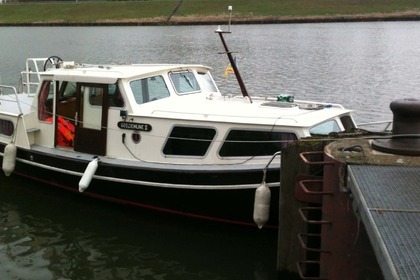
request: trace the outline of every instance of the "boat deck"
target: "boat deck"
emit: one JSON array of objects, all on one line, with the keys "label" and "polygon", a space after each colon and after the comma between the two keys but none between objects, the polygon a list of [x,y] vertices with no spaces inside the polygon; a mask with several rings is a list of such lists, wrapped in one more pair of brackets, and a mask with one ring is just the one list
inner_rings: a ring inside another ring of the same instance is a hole
[{"label": "boat deck", "polygon": [[360,217],[367,231],[385,279],[420,279],[420,181],[420,167],[353,165],[348,166],[348,185],[354,197]]}]

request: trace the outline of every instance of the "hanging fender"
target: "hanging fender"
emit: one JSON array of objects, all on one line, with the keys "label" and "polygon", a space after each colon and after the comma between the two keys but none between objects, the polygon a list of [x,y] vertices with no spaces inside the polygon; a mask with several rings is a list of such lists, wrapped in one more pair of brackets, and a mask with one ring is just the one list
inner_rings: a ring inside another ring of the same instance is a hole
[{"label": "hanging fender", "polygon": [[253,217],[254,221],[260,229],[262,228],[264,224],[268,221],[269,217],[270,207],[271,192],[268,186],[264,182],[256,189],[255,193],[254,208]]},{"label": "hanging fender", "polygon": [[16,146],[14,143],[10,143],[5,147],[4,152],[3,159],[2,168],[6,176],[10,176],[10,174],[14,171],[16,162],[17,147]]},{"label": "hanging fender", "polygon": [[95,173],[98,167],[99,160],[100,159],[96,157],[89,163],[80,181],[79,182],[79,192],[83,192],[86,188],[87,189],[92,180]]}]

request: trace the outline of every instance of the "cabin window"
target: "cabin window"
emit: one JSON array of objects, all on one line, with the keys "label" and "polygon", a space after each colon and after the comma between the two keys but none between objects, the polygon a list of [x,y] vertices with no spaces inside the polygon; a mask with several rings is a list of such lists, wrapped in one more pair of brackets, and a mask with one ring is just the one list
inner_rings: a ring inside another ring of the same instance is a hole
[{"label": "cabin window", "polygon": [[288,132],[264,131],[238,130],[231,130],[227,136],[219,152],[220,157],[229,157],[252,156],[265,156],[272,155],[288,145],[298,138],[294,133]]},{"label": "cabin window", "polygon": [[61,102],[66,101],[69,99],[75,98],[76,96],[76,83],[72,82],[65,81],[61,81],[60,83],[59,81],[59,99]]},{"label": "cabin window", "polygon": [[164,98],[169,97],[169,91],[164,80],[162,76],[154,76],[152,77],[136,80],[130,82],[130,86],[134,96],[137,104],[141,104],[153,101]]},{"label": "cabin window", "polygon": [[337,122],[334,120],[328,120],[328,121],[321,123],[311,128],[309,131],[311,135],[327,135],[333,132],[339,132],[341,131],[339,126]]},{"label": "cabin window", "polygon": [[40,92],[38,96],[38,117],[40,121],[43,121],[52,122],[53,106],[53,92],[54,88],[53,83],[52,81],[43,81],[41,87]]},{"label": "cabin window", "polygon": [[14,126],[12,122],[8,120],[6,120],[0,119],[0,134],[8,136],[12,136],[12,135],[14,131]]},{"label": "cabin window", "polygon": [[108,91],[109,107],[124,107],[124,101],[122,97],[122,95],[119,88],[117,84],[109,84],[108,87]]},{"label": "cabin window", "polygon": [[198,78],[205,89],[206,90],[210,92],[218,92],[217,88],[209,72],[198,72]]},{"label": "cabin window", "polygon": [[353,120],[350,115],[346,115],[341,117],[340,118],[340,119],[342,123],[345,130],[346,131],[350,131],[356,128],[356,126]]},{"label": "cabin window", "polygon": [[194,75],[194,73],[186,71],[182,71],[184,72],[173,72],[169,75],[173,85],[174,85],[175,89],[178,94],[184,94],[189,93],[196,92],[201,90],[199,85]]},{"label": "cabin window", "polygon": [[215,129],[209,128],[185,127],[176,126],[172,130],[170,134],[164,147],[163,152],[166,155],[195,156],[204,156],[209,148],[216,133]]},{"label": "cabin window", "polygon": [[102,106],[103,104],[103,88],[99,87],[84,87],[84,92],[88,92],[89,100],[89,104],[93,106]]},{"label": "cabin window", "polygon": [[[79,105],[81,106],[82,112],[79,116],[81,123],[80,127],[97,130],[102,130],[102,123],[103,113],[102,115],[103,106],[107,105],[103,103],[108,101],[103,97],[108,93],[104,92],[107,90],[106,85],[94,84],[77,85],[80,87],[80,96],[81,100]],[[86,102],[83,101],[86,100]]]},{"label": "cabin window", "polygon": [[76,109],[76,83],[67,81],[57,81],[56,83],[58,89],[56,107],[56,112],[55,110],[57,116],[62,117],[67,120],[74,120]]}]

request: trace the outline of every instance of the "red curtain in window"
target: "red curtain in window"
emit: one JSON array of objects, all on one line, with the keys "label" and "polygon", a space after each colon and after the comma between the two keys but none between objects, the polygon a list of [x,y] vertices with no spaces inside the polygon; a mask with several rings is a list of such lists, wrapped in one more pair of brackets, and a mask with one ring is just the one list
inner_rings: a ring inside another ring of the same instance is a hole
[{"label": "red curtain in window", "polygon": [[52,116],[52,108],[47,108],[46,103],[48,96],[50,91],[51,81],[43,81],[40,93],[38,97],[38,116],[39,120],[45,121],[47,118]]}]

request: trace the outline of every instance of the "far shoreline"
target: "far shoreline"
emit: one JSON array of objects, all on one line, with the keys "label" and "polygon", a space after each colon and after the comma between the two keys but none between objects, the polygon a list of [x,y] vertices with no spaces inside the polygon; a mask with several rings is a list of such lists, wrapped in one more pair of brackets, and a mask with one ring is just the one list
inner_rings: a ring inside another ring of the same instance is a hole
[{"label": "far shoreline", "polygon": [[[314,23],[327,23],[350,22],[362,22],[407,21],[420,21],[420,11],[405,13],[389,13],[346,15],[342,15],[291,17],[259,17],[237,18],[232,18],[231,22],[233,25],[238,24],[291,24]],[[206,25],[226,25],[227,21],[226,17],[195,17],[191,16],[185,17],[179,17],[175,16],[171,18],[147,18],[131,19],[111,20],[92,22],[66,22],[62,21],[50,22],[7,23],[0,22],[0,26],[4,27],[11,26],[25,26],[23,27],[38,26],[163,26]]]}]

